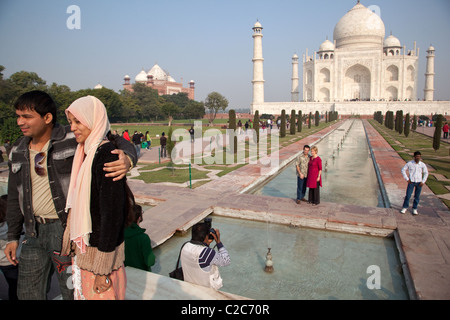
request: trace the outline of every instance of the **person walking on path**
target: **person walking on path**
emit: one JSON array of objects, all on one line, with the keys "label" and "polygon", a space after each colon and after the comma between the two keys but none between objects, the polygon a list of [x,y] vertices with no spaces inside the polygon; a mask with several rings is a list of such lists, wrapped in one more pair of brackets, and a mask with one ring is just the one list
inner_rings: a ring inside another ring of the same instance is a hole
[{"label": "person walking on path", "polygon": [[167,138],[165,136],[165,132],[163,132],[161,137],[160,138],[160,144],[161,148],[160,155],[161,153],[161,158],[165,158],[167,155],[167,150],[166,146],[167,142]]},{"label": "person walking on path", "polygon": [[130,142],[131,142],[131,139],[128,132],[128,129],[126,129],[123,133],[123,138]]},{"label": "person walking on path", "polygon": [[151,137],[149,131],[146,131],[145,137],[145,141],[147,144],[146,149],[149,150],[151,149]]},{"label": "person walking on path", "polygon": [[[426,166],[421,160],[421,153],[417,150],[414,154],[414,159],[406,163],[401,172],[404,178],[408,183],[407,189],[402,208],[400,212],[404,214],[409,206],[409,201],[413,191],[414,191],[414,200],[412,208],[412,214],[417,215],[418,213],[417,208],[420,200],[420,196],[422,187],[426,182],[428,177],[428,171]],[[408,171],[408,174],[405,172]]]},{"label": "person walking on path", "polygon": [[308,164],[307,188],[309,188],[309,192],[308,203],[311,203],[312,205],[316,205],[320,204],[320,187],[322,187],[322,181],[321,177],[322,171],[322,161],[318,154],[318,149],[315,145],[311,149],[311,155],[312,155]]},{"label": "person walking on path", "polygon": [[189,130],[190,135],[191,143],[194,143],[195,142],[194,135],[195,132],[193,126],[191,126],[191,128]]},{"label": "person walking on path", "polygon": [[132,141],[136,149],[137,156],[140,157],[141,143],[141,134],[140,134],[136,131],[135,131],[132,137]]},{"label": "person walking on path", "polygon": [[306,190],[307,186],[308,166],[310,158],[309,156],[310,146],[306,144],[303,148],[303,152],[297,157],[296,162],[297,184],[297,194],[296,203],[299,204],[303,201],[307,201],[305,198]]},{"label": "person walking on path", "polygon": [[443,131],[443,139],[448,139],[449,127],[448,123],[446,122],[443,127],[442,129]]}]

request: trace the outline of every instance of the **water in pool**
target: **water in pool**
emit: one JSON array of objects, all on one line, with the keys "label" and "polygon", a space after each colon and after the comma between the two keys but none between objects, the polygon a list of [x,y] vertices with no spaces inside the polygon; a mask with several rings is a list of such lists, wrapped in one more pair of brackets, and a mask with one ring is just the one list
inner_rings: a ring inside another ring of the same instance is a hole
[{"label": "water in pool", "polygon": [[[213,215],[213,226],[220,230],[222,241],[230,254],[231,262],[230,266],[220,268],[224,286],[220,290],[255,299],[409,299],[403,276],[395,242],[392,238],[384,238],[301,228],[292,228],[288,226],[216,216]],[[175,236],[154,250],[157,261],[152,271],[166,276],[174,269],[181,245],[190,239],[190,231],[184,236]],[[271,247],[274,265],[274,273],[264,273],[265,259],[268,247]],[[369,289],[370,285],[376,283],[374,276],[373,265],[379,271],[380,289]]]},{"label": "water in pool", "polygon": [[[384,207],[382,200],[380,190],[366,138],[363,125],[361,120],[347,120],[336,130],[322,140],[316,145],[319,151],[318,154],[321,158],[323,167],[322,178],[323,188],[320,189],[320,195],[321,201],[377,207]],[[278,197],[296,198],[297,179],[295,165],[295,160],[269,181],[256,189],[253,193],[256,194]],[[308,190],[306,196],[308,199]]]}]

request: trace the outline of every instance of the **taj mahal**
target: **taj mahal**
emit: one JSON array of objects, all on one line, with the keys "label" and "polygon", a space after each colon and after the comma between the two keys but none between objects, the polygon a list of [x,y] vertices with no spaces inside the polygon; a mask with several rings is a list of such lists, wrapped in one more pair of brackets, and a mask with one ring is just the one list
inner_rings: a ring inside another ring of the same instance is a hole
[{"label": "taj mahal", "polygon": [[252,113],[258,110],[260,114],[280,114],[282,109],[306,112],[316,112],[337,111],[342,115],[372,115],[376,111],[391,111],[402,110],[406,113],[417,114],[450,114],[450,101],[434,101],[434,70],[435,48],[431,45],[427,51],[427,61],[423,99],[418,97],[423,93],[418,87],[419,49],[414,41],[414,48],[408,49],[402,45],[399,39],[391,34],[386,37],[385,26],[381,18],[358,0],[357,4],[344,15],[335,26],[333,34],[333,42],[327,39],[310,55],[307,48],[303,58],[303,83],[302,87],[303,101],[299,101],[300,86],[299,81],[299,57],[295,53],[292,58],[292,82],[290,102],[265,102],[264,97],[262,26],[258,20],[253,27],[254,50],[253,55],[253,98],[251,106]]}]

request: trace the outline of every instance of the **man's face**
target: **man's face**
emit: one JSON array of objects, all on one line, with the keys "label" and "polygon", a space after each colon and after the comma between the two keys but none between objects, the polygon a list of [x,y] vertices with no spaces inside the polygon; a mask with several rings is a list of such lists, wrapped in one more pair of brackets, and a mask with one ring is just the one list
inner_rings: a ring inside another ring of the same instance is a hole
[{"label": "man's face", "polygon": [[415,162],[418,163],[419,163],[419,162],[421,159],[421,155],[415,155],[414,158]]},{"label": "man's face", "polygon": [[47,129],[48,125],[50,125],[52,121],[52,117],[50,113],[47,114],[43,117],[38,113],[34,110],[28,109],[22,110],[16,110],[17,123],[23,134],[25,136],[32,138],[37,137],[43,134]]},{"label": "man's face", "polygon": [[304,155],[308,155],[308,154],[310,150],[310,148],[305,148],[303,149]]}]

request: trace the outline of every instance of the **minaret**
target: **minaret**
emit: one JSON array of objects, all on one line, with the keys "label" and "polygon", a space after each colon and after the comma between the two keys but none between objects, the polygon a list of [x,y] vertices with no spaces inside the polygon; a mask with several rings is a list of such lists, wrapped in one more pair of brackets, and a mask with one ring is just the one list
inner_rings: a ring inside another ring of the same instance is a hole
[{"label": "minaret", "polygon": [[264,61],[262,53],[262,28],[261,24],[257,21],[252,29],[254,30],[253,36],[254,42],[253,65],[253,78],[252,83],[253,89],[252,114],[255,111],[253,105],[258,104],[264,103],[264,90],[263,67],[263,61]]},{"label": "minaret", "polygon": [[433,46],[430,46],[427,51],[428,55],[427,56],[427,64],[425,76],[425,80],[424,99],[426,101],[433,101],[434,97],[434,66],[435,50]]},{"label": "minaret", "polygon": [[298,62],[298,58],[297,54],[294,54],[292,58],[292,85],[291,98],[291,102],[298,102],[299,100],[299,77]]}]

